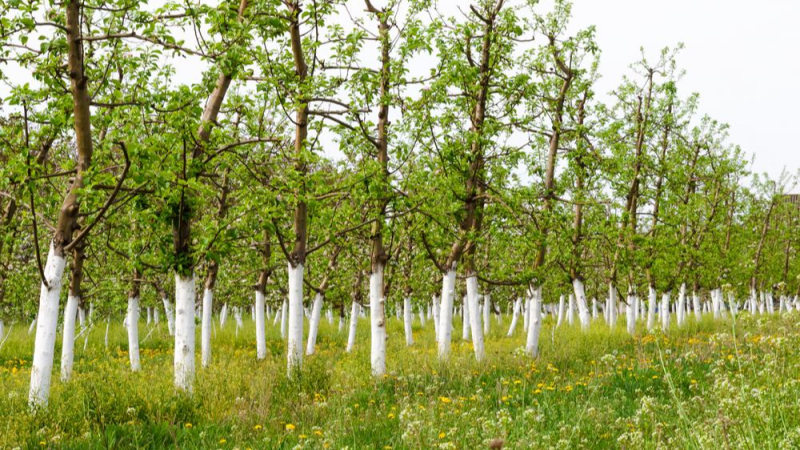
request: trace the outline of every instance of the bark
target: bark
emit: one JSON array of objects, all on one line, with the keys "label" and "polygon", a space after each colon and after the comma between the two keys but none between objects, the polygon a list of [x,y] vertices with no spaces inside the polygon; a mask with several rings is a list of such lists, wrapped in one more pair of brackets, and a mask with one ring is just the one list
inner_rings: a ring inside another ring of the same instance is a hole
[{"label": "bark", "polygon": [[531,305],[529,331],[527,336],[526,345],[526,353],[535,358],[539,356],[539,344],[540,332],[542,324],[541,309],[541,287],[535,287],[531,294]]},{"label": "bark", "polygon": [[315,347],[317,338],[323,302],[323,296],[321,293],[317,293],[314,300],[312,308],[309,326],[309,331],[306,352],[307,355],[313,355],[315,351]]},{"label": "bark", "polygon": [[[404,329],[405,333],[406,345],[409,346],[413,345],[413,335],[412,331],[413,313],[412,308],[411,301],[410,297],[406,296],[403,301],[403,307]],[[420,317],[424,317],[421,313]]]}]

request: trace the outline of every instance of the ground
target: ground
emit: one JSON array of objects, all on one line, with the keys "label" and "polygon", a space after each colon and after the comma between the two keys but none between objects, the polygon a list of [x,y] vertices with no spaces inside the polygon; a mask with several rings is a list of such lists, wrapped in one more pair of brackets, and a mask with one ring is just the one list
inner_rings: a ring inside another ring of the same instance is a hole
[{"label": "ground", "polygon": [[414,345],[406,348],[401,321],[389,319],[388,376],[373,379],[369,365],[369,325],[367,319],[360,320],[355,352],[346,354],[346,333],[322,319],[317,354],[305,357],[303,370],[294,380],[286,377],[285,347],[276,325],[267,324],[268,358],[256,361],[254,324],[249,319],[237,334],[232,319],[213,335],[213,362],[207,370],[199,367],[199,326],[196,382],[193,396],[177,395],[172,384],[172,344],[163,321],[156,329],[140,324],[142,371],[130,373],[122,319],[112,322],[109,349],[104,348],[105,321],[92,327],[85,351],[83,334],[76,341],[75,377],[67,385],[58,381],[58,341],[52,392],[48,408],[31,412],[26,403],[33,343],[26,324],[16,323],[0,354],[0,448],[76,448],[365,449],[479,449],[483,448],[530,449],[618,448],[623,449],[800,449],[800,312],[771,317],[742,315],[737,319],[690,321],[685,327],[651,335],[639,328],[635,339],[624,332],[624,322],[611,332],[599,319],[586,334],[576,325],[554,329],[549,317],[543,325],[541,356],[535,360],[525,357],[521,322],[514,337],[505,337],[509,319],[500,324],[493,318],[484,363],[475,362],[470,343],[461,341],[460,325],[454,331],[453,355],[446,364],[437,360],[433,324],[414,322]]}]

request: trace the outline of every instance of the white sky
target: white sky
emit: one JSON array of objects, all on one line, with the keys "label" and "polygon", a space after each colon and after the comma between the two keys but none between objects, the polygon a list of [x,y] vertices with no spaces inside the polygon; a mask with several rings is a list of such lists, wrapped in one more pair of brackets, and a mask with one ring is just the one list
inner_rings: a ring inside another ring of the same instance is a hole
[{"label": "white sky", "polygon": [[691,92],[700,92],[700,112],[730,125],[731,141],[740,145],[747,154],[755,156],[751,171],[766,172],[776,179],[784,168],[795,173],[800,167],[800,139],[796,136],[800,126],[800,7],[800,0],[574,0],[572,25],[581,28],[596,25],[596,40],[602,52],[598,92],[608,92],[619,83],[629,64],[638,59],[640,46],[652,60],[663,46],[673,47],[682,41],[686,48],[678,55],[678,65],[687,71],[679,86],[684,96]]}]

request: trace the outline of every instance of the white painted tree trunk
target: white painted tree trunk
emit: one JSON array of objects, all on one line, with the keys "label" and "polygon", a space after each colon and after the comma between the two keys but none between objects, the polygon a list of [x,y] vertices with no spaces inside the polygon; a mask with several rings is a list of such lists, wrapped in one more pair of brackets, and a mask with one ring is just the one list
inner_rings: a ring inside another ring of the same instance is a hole
[{"label": "white painted tree trunk", "polygon": [[[255,316],[256,338],[257,360],[262,360],[266,358],[265,322],[265,301],[264,294],[257,289],[255,292]],[[240,326],[241,314],[237,308],[235,315],[237,319],[237,331]]]},{"label": "white painted tree trunk", "polygon": [[685,318],[686,314],[685,310],[686,298],[686,286],[683,282],[680,287],[676,309],[676,313],[677,323],[678,327],[682,327],[685,323]]},{"label": "white painted tree trunk", "polygon": [[333,325],[334,323],[333,313],[332,309],[328,309],[326,312],[326,317],[329,324],[329,325]]},{"label": "white painted tree trunk", "polygon": [[521,301],[521,309],[520,313],[523,319],[523,332],[527,335],[528,328],[529,324],[530,314],[529,315],[530,307],[530,299],[529,297]]},{"label": "white painted tree trunk", "polygon": [[489,294],[485,294],[483,297],[483,328],[484,340],[488,335],[490,331],[491,307],[491,300]]},{"label": "white painted tree trunk", "polygon": [[771,292],[767,292],[765,295],[767,313],[772,314],[774,314],[775,310],[774,309],[774,300],[773,296]]},{"label": "white painted tree trunk", "polygon": [[442,288],[439,328],[438,355],[439,359],[447,359],[450,353],[452,332],[453,301],[456,275],[456,270],[455,265],[443,276],[443,288]]},{"label": "white painted tree trunk", "polygon": [[359,304],[355,301],[353,301],[351,310],[349,331],[346,352],[350,353],[354,347],[356,335],[357,325],[359,313]]},{"label": "white painted tree trunk", "polygon": [[151,324],[152,320],[152,311],[150,307],[146,307],[146,324],[149,325]]},{"label": "white painted tree trunk", "polygon": [[466,278],[467,301],[469,321],[472,337],[473,347],[477,361],[482,361],[485,355],[484,348],[483,327],[481,323],[481,315],[479,312],[479,298],[477,277],[473,275]]},{"label": "white painted tree trunk", "polygon": [[170,336],[174,336],[175,332],[175,315],[173,310],[172,305],[168,298],[163,298],[162,301],[165,311],[165,315],[167,319],[168,331]]},{"label": "white painted tree trunk", "polygon": [[[159,308],[155,307],[153,307],[153,314],[154,322],[157,326],[159,324],[160,320],[160,312]],[[91,324],[91,320],[90,318],[90,322]]]},{"label": "white painted tree trunk", "polygon": [[693,310],[695,317],[696,321],[700,321],[702,317],[702,310],[700,302],[700,298],[696,291],[693,291],[692,294]]},{"label": "white painted tree trunk", "polygon": [[[65,308],[63,324],[61,364],[61,381],[65,382],[69,381],[72,372],[74,357],[75,323],[79,300],[77,297],[70,295]],[[2,332],[0,332],[0,339],[2,339]]]},{"label": "white painted tree trunk", "polygon": [[432,308],[434,328],[436,341],[438,346],[439,339],[440,313],[440,301],[438,296],[434,295],[432,297]]},{"label": "white painted tree trunk", "polygon": [[31,322],[29,326],[28,333],[28,335],[32,334],[35,329],[36,329],[37,320],[35,317]]},{"label": "white painted tree trunk", "polygon": [[613,283],[609,282],[609,297],[608,302],[609,306],[608,315],[609,316],[608,323],[610,328],[613,329],[616,327],[617,315],[617,291]]},{"label": "white painted tree trunk", "polygon": [[195,323],[194,319],[195,307],[195,279],[193,274],[188,278],[184,278],[176,273],[175,280],[176,285],[175,322],[174,374],[176,389],[191,393],[193,388],[193,383],[195,375]]},{"label": "white painted tree trunk", "polygon": [[557,327],[561,326],[563,324],[566,313],[565,303],[565,299],[563,294],[561,294],[559,298],[559,302],[557,314],[558,312],[558,314],[556,326]]},{"label": "white painted tree trunk", "polygon": [[755,289],[751,289],[751,295],[749,301],[749,308],[751,315],[756,315],[757,311],[757,294]]},{"label": "white painted tree trunk", "polygon": [[78,318],[78,322],[81,328],[85,328],[86,326],[86,312],[84,308],[80,307],[80,305],[78,305],[77,310]]},{"label": "white painted tree trunk", "polygon": [[211,362],[211,339],[212,323],[213,301],[213,290],[205,288],[203,298],[201,330],[201,362],[203,369],[209,366]]},{"label": "white painted tree trunk", "polygon": [[537,358],[539,354],[539,348],[540,332],[542,324],[541,309],[542,309],[541,300],[541,286],[536,286],[531,290],[530,321],[526,341],[526,352],[530,357]]},{"label": "white painted tree trunk", "polygon": [[288,280],[289,288],[288,311],[287,350],[287,369],[290,376],[301,366],[303,354],[302,348],[303,334],[303,283],[304,269],[303,265],[298,265],[294,268],[289,262],[288,267]]},{"label": "white painted tree trunk", "polygon": [[31,373],[31,380],[29,394],[29,405],[34,406],[45,406],[49,397],[49,394],[57,331],[59,307],[59,298],[61,290],[63,272],[65,265],[65,259],[55,254],[51,244],[44,270],[44,274],[47,284],[42,283],[40,290],[39,308],[36,322],[36,335]]},{"label": "white painted tree trunk", "polygon": [[567,322],[571,327],[574,323],[575,309],[575,296],[571,292],[568,296]]},{"label": "white painted tree trunk", "polygon": [[321,311],[323,304],[323,294],[317,293],[313,304],[312,309],[309,327],[309,331],[306,349],[306,355],[313,355],[315,351],[315,347],[316,343],[321,315]]},{"label": "white painted tree trunk", "polygon": [[[404,297],[403,304],[404,324],[404,328],[406,341],[406,345],[409,346],[413,345],[412,323],[413,319],[413,314],[410,297]],[[420,310],[420,317],[424,316]]]},{"label": "white painted tree trunk", "polygon": [[576,278],[573,282],[574,293],[577,304],[581,328],[584,332],[589,329],[591,318],[587,302],[584,285],[582,281]]},{"label": "white painted tree trunk", "polygon": [[280,324],[281,338],[285,340],[287,336],[288,322],[288,301],[284,300],[281,307],[280,312]]},{"label": "white painted tree trunk", "polygon": [[128,299],[127,316],[128,328],[127,326],[128,342],[128,348],[131,370],[135,372],[141,370],[139,347],[139,336],[138,332],[139,312],[139,297],[133,297]]},{"label": "white painted tree trunk", "polygon": [[338,318],[338,331],[340,334],[343,330],[344,331],[345,326],[345,322],[344,318],[340,315]]},{"label": "white painted tree trunk", "polygon": [[227,320],[228,314],[228,307],[227,303],[224,303],[222,308],[220,314],[219,320],[221,329],[223,327],[224,327]]},{"label": "white painted tree trunk", "polygon": [[418,313],[419,317],[420,323],[421,328],[424,328],[426,323],[426,310],[425,305],[419,305]]},{"label": "white painted tree trunk", "polygon": [[627,295],[626,314],[626,325],[627,331],[631,336],[635,336],[635,328],[636,322],[635,317],[635,296],[630,293]]},{"label": "white painted tree trunk", "polygon": [[105,331],[105,335],[104,340],[105,348],[108,349],[109,343],[108,334],[109,336],[110,320],[110,316],[106,321],[107,325]]},{"label": "white painted tree trunk", "polygon": [[649,288],[648,304],[647,321],[647,331],[651,333],[654,331],[655,326],[656,314],[657,294],[656,290],[654,286],[650,285]]},{"label": "white painted tree trunk", "polygon": [[461,307],[462,315],[462,339],[466,341],[470,340],[471,336],[470,317],[470,309],[469,309],[467,296],[465,295],[462,300],[462,309]]},{"label": "white painted tree trunk", "polygon": [[598,307],[597,300],[596,298],[592,298],[592,320],[596,320],[598,317]]},{"label": "white painted tree trunk", "polygon": [[514,301],[513,306],[512,319],[507,335],[509,337],[513,336],[513,334],[517,325],[520,313],[521,305],[521,299],[518,298]]},{"label": "white painted tree trunk", "polygon": [[370,274],[370,316],[371,338],[371,368],[373,376],[379,377],[384,375],[386,370],[386,325],[384,289],[384,270],[383,266],[378,265],[375,271]]},{"label": "white painted tree trunk", "polygon": [[671,292],[667,291],[662,294],[662,299],[660,311],[661,313],[662,327],[662,331],[666,332],[669,330],[670,316],[670,300]]}]

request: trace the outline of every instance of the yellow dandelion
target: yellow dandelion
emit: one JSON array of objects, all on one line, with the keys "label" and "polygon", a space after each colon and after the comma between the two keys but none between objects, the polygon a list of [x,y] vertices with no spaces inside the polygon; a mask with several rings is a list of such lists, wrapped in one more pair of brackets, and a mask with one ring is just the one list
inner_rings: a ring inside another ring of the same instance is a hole
[{"label": "yellow dandelion", "polygon": [[259,424],[258,424],[254,426],[254,430],[257,431],[262,429],[262,426]]},{"label": "yellow dandelion", "polygon": [[223,444],[227,443],[227,440],[223,438],[219,440],[219,444]]},{"label": "yellow dandelion", "polygon": [[302,440],[307,438],[308,437],[304,434],[300,434],[299,436],[299,440],[300,439]]},{"label": "yellow dandelion", "polygon": [[395,414],[391,413],[390,413],[387,415],[388,419],[393,419],[395,418]]},{"label": "yellow dandelion", "polygon": [[183,426],[185,426],[185,428],[191,429],[193,427],[192,423],[187,423]]},{"label": "yellow dandelion", "polygon": [[318,430],[314,430],[313,433],[317,436],[323,436],[323,432],[321,430],[317,429]]},{"label": "yellow dandelion", "polygon": [[288,423],[285,425],[285,429],[288,431],[292,431],[296,428],[294,424]]},{"label": "yellow dandelion", "polygon": [[438,436],[440,439],[444,439],[446,437],[446,433],[444,432],[440,432]]},{"label": "yellow dandelion", "polygon": [[447,397],[439,397],[440,402],[447,404],[451,403],[451,399]]}]

